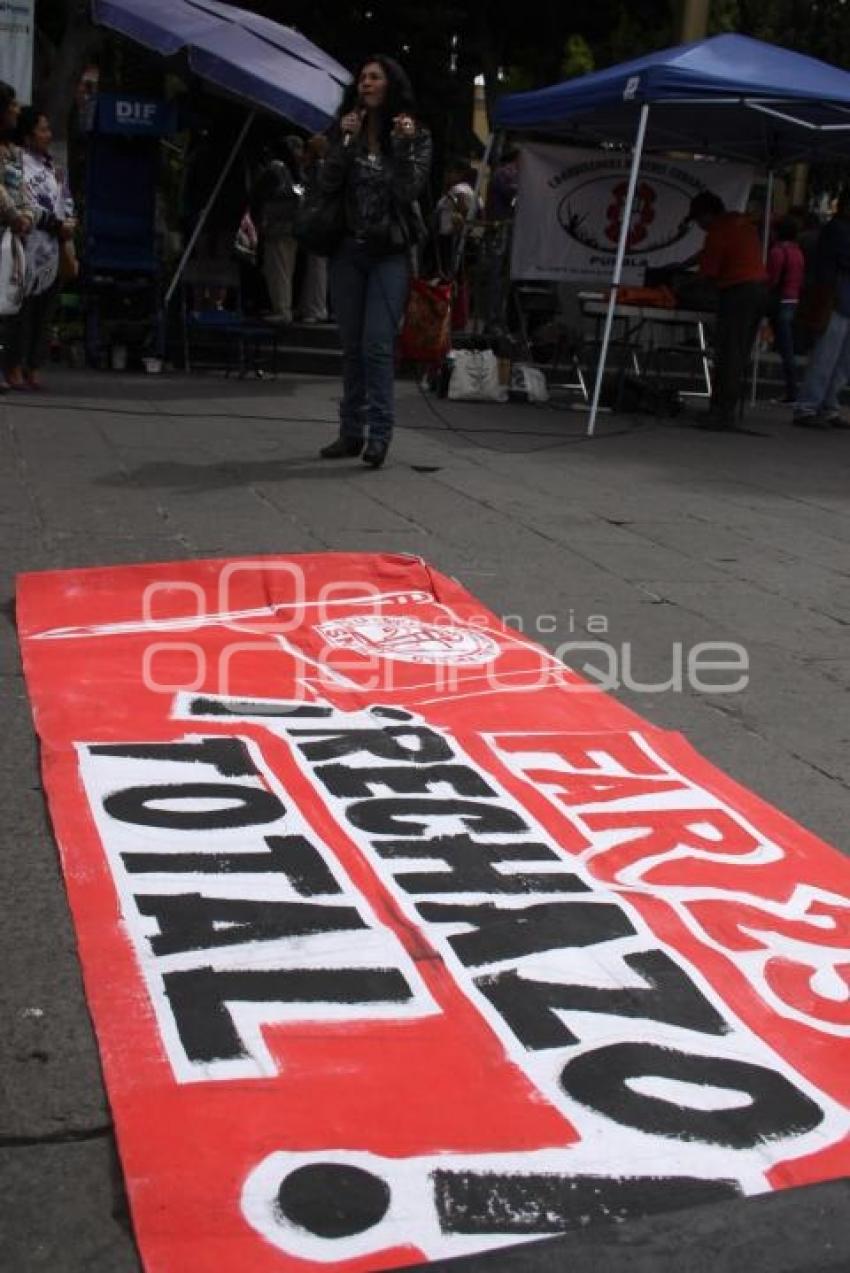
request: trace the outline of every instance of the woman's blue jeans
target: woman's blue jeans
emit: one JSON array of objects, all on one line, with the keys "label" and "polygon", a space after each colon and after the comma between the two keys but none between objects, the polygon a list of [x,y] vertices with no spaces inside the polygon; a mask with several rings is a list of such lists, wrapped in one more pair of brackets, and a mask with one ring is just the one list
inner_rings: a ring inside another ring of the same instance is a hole
[{"label": "woman's blue jeans", "polygon": [[392,434],[394,419],[394,373],[395,343],[404,313],[409,290],[410,265],[407,253],[379,257],[368,254],[364,245],[347,237],[330,262],[331,297],[342,340],[344,369],[343,396],[340,408],[340,432],[343,437],[361,440],[367,432],[370,441],[388,443]]}]

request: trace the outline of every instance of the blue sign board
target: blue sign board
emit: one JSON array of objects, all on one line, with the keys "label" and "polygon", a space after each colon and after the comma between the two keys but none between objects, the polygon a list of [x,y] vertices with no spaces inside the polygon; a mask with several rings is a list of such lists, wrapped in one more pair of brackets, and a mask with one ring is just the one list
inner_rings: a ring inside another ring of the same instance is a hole
[{"label": "blue sign board", "polygon": [[176,131],[177,115],[175,104],[167,101],[144,98],[129,94],[118,94],[100,93],[97,100],[95,129],[99,133],[154,137],[170,134]]}]

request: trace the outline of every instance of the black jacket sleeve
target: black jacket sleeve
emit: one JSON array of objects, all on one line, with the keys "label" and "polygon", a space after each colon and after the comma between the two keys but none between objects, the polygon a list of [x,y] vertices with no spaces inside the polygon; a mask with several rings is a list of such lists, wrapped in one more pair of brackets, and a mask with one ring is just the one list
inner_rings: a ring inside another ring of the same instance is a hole
[{"label": "black jacket sleeve", "polygon": [[413,138],[391,138],[391,163],[392,167],[391,184],[392,193],[397,202],[402,205],[413,203],[425,189],[430,172],[432,157],[432,142],[430,133],[427,129],[419,128]]}]

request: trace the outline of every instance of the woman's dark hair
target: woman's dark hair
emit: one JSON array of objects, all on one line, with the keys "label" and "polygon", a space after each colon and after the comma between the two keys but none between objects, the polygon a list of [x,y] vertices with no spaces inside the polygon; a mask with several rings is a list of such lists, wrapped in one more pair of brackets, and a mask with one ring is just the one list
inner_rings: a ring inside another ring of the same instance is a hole
[{"label": "woman's dark hair", "polygon": [[22,108],[19,115],[16,131],[16,139],[20,145],[33,133],[40,119],[47,119],[46,113],[42,110],[30,105]]},{"label": "woman's dark hair", "polygon": [[387,79],[387,90],[381,113],[381,140],[382,148],[388,148],[393,118],[400,114],[414,114],[416,109],[413,89],[408,75],[396,60],[380,53],[364,58],[355,72],[352,81],[347,87],[336,117],[337,127],[341,117],[358,107],[358,84],[361,73],[367,65],[374,64],[381,66]]}]

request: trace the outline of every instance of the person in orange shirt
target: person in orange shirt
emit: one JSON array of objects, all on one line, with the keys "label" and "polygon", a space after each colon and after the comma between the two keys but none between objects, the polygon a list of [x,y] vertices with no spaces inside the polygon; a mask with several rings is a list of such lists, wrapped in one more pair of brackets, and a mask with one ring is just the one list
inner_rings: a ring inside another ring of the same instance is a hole
[{"label": "person in orange shirt", "polygon": [[697,427],[730,431],[736,427],[736,414],[744,389],[744,377],[760,320],[767,310],[768,296],[761,244],[757,230],[751,219],[743,213],[727,211],[720,197],[709,191],[702,191],[691,201],[689,217],[706,232],[704,245],[699,258],[699,275],[715,285],[718,297],[714,345],[714,384],[708,416]]}]

